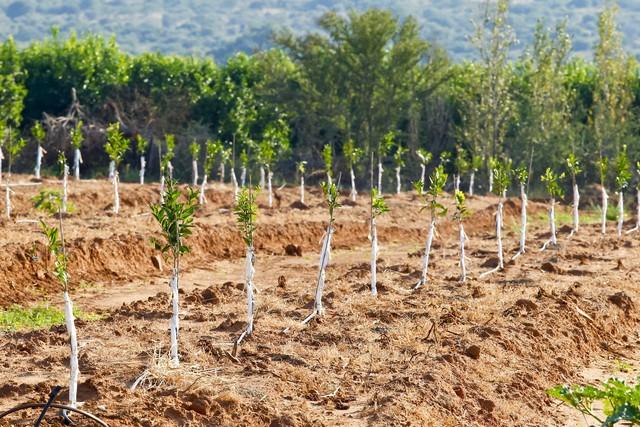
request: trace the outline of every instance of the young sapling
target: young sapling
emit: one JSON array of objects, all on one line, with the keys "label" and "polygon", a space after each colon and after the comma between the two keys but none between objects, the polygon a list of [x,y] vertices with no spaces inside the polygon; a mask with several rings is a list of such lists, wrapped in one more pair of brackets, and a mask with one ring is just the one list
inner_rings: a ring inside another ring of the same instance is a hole
[{"label": "young sapling", "polygon": [[301,161],[297,163],[297,169],[300,179],[300,201],[303,205],[304,204],[305,196],[305,182],[304,184],[306,168],[307,161]]},{"label": "young sapling", "polygon": [[424,184],[420,181],[414,183],[414,187],[418,194],[423,200],[424,203],[423,210],[428,208],[430,213],[430,223],[425,247],[425,251],[422,260],[422,269],[421,278],[413,289],[417,289],[427,283],[428,275],[429,260],[432,243],[436,233],[436,222],[437,218],[446,215],[447,209],[439,200],[443,193],[448,176],[444,171],[444,167],[440,165],[434,169],[429,178],[430,182],[429,188],[426,193],[423,192]]},{"label": "young sapling", "polygon": [[616,190],[618,193],[618,210],[617,233],[618,237],[621,237],[624,220],[624,190],[627,188],[632,177],[631,170],[630,172],[631,167],[627,153],[627,146],[623,145],[616,159],[616,177],[615,181],[616,185]]},{"label": "young sapling", "polygon": [[458,146],[456,148],[456,156],[454,162],[455,175],[454,176],[454,192],[460,190],[460,186],[461,176],[467,172],[470,167],[466,152],[462,147]]},{"label": "young sapling", "polygon": [[175,141],[174,135],[170,134],[165,134],[166,151],[163,157],[161,155],[160,168],[160,203],[163,203],[164,199],[166,179],[166,173],[168,170],[169,179],[173,179],[173,170],[172,161],[174,157]]},{"label": "young sapling", "polygon": [[456,190],[454,195],[456,207],[456,210],[454,214],[454,219],[457,221],[459,229],[459,249],[461,274],[459,279],[463,284],[466,280],[467,274],[465,252],[465,244],[468,238],[464,230],[463,220],[469,215],[465,203],[465,198],[464,193],[459,190]]},{"label": "young sapling", "polygon": [[240,153],[241,173],[241,178],[240,176],[241,183],[241,187],[245,187],[246,183],[247,170],[249,166],[249,156],[247,150],[245,149]]},{"label": "young sapling", "polygon": [[136,151],[140,158],[139,181],[140,185],[144,185],[145,172],[146,166],[146,159],[145,155],[148,148],[149,142],[140,134],[136,134]]},{"label": "young sapling", "polygon": [[[415,152],[420,160],[421,171],[420,182],[425,183],[426,173],[426,166],[430,163],[433,158],[433,154],[425,149],[420,148]],[[421,191],[425,191],[422,188]]]},{"label": "young sapling", "polygon": [[395,144],[395,133],[392,131],[388,131],[383,137],[379,144],[378,149],[378,176],[377,178],[378,194],[383,195],[382,178],[384,169],[382,164],[384,159],[388,153]]},{"label": "young sapling", "polygon": [[350,198],[352,202],[355,202],[357,197],[356,180],[354,168],[364,154],[364,150],[356,146],[352,138],[349,138],[343,147],[343,151],[346,162],[349,169],[351,181],[351,187]]},{"label": "young sapling", "polygon": [[205,144],[205,158],[204,162],[203,175],[200,187],[199,198],[199,204],[202,205],[206,203],[205,193],[207,185],[207,180],[213,169],[217,154],[220,150],[222,146],[219,146],[217,140],[215,143],[208,139]]},{"label": "young sapling", "polygon": [[173,367],[177,367],[179,363],[178,338],[179,334],[179,285],[180,263],[181,256],[189,252],[190,248],[183,241],[192,234],[197,194],[190,187],[185,201],[180,201],[181,192],[178,186],[172,178],[168,178],[166,191],[162,203],[151,206],[152,215],[160,225],[162,234],[161,239],[153,237],[151,241],[154,248],[158,250],[166,257],[170,257],[172,261],[172,275],[170,283],[172,307],[172,315],[170,323],[170,356]]},{"label": "young sapling", "polygon": [[64,310],[65,321],[67,332],[69,336],[70,352],[70,357],[69,398],[70,406],[75,408],[77,405],[77,389],[79,373],[77,332],[76,334],[75,320],[73,313],[73,304],[69,294],[69,284],[68,261],[65,247],[64,238],[62,216],[62,201],[57,194],[52,192],[48,194],[48,202],[38,204],[37,208],[45,210],[50,214],[58,214],[59,218],[59,226],[49,226],[45,221],[41,221],[41,225],[42,231],[47,241],[47,245],[48,253],[54,258],[54,274],[62,286],[63,290]]},{"label": "young sapling", "polygon": [[246,246],[245,273],[245,287],[247,298],[247,326],[236,341],[234,348],[234,354],[238,344],[247,336],[251,335],[253,331],[255,308],[255,302],[253,278],[255,272],[254,265],[255,261],[254,244],[254,236],[256,228],[256,221],[258,209],[256,201],[256,192],[248,188],[244,188],[240,191],[234,211],[239,229]]},{"label": "young sapling", "polygon": [[74,171],[74,180],[80,180],[80,166],[83,162],[82,156],[80,151],[84,138],[82,130],[83,123],[80,119],[76,124],[75,128],[71,129],[70,134],[71,143],[74,149],[74,159],[73,163]]},{"label": "young sapling", "polygon": [[32,127],[31,130],[32,135],[36,141],[37,145],[36,152],[36,163],[34,171],[35,177],[37,179],[41,179],[41,171],[42,161],[43,157],[46,152],[42,146],[45,140],[46,136],[46,132],[44,128],[40,122],[36,121]]},{"label": "young sapling", "polygon": [[7,171],[9,176],[11,176],[12,166],[13,162],[19,155],[26,144],[26,140],[23,138],[15,138],[12,132],[10,127],[8,130],[7,138],[5,143],[7,152],[9,156],[8,167]]},{"label": "young sapling", "polygon": [[120,130],[120,124],[116,122],[109,125],[107,129],[107,142],[105,146],[105,149],[114,166],[113,184],[114,194],[114,203],[113,210],[116,215],[119,213],[120,206],[119,185],[119,178],[118,167],[124,156],[129,146],[129,140],[125,138],[123,134]]},{"label": "young sapling", "polygon": [[333,156],[332,149],[330,144],[325,144],[323,148],[322,156],[324,161],[326,175],[328,184],[331,185],[332,183]]},{"label": "young sapling", "polygon": [[490,176],[493,176],[491,186],[494,193],[498,196],[499,200],[496,215],[496,234],[497,242],[498,262],[497,266],[493,269],[485,272],[480,275],[481,278],[504,269],[504,259],[502,239],[503,209],[506,192],[511,182],[511,166],[509,161],[499,161],[495,160],[493,163],[494,167]]},{"label": "young sapling", "polygon": [[529,176],[527,166],[521,165],[513,171],[520,186],[521,206],[521,226],[518,252],[514,255],[512,259],[515,259],[519,256],[525,253],[526,241],[527,219],[527,208],[528,200],[526,192],[526,186]]},{"label": "young sapling", "polygon": [[284,118],[281,118],[268,124],[264,133],[264,138],[259,145],[258,149],[261,162],[267,168],[267,173],[268,207],[272,208],[273,201],[272,184],[272,166],[277,157],[282,156],[290,150],[289,139],[290,129]]},{"label": "young sapling", "polygon": [[495,191],[493,191],[494,175],[494,169],[495,169],[498,162],[498,160],[493,157],[489,157],[488,161],[489,175],[489,192],[491,193]]},{"label": "young sapling", "polygon": [[556,226],[555,221],[555,200],[563,197],[564,193],[559,183],[565,177],[564,173],[559,175],[553,172],[551,168],[547,168],[545,172],[541,177],[541,180],[544,185],[546,190],[550,197],[549,216],[549,220],[551,236],[549,240],[542,246],[541,251],[544,251],[550,244],[557,248]]},{"label": "young sapling", "polygon": [[396,177],[396,194],[401,194],[401,168],[405,166],[404,154],[409,150],[399,145],[398,145],[394,154],[393,158],[395,167]]},{"label": "young sapling", "polygon": [[322,299],[325,283],[325,275],[330,256],[331,244],[331,239],[334,232],[335,210],[341,206],[338,201],[338,193],[335,184],[328,184],[324,181],[321,185],[328,206],[329,216],[329,220],[323,240],[320,258],[319,268],[313,312],[303,320],[302,324],[306,324],[317,316],[321,316],[324,312],[324,308],[322,303]]},{"label": "young sapling", "polygon": [[579,161],[576,157],[574,153],[570,153],[566,161],[566,165],[572,179],[572,189],[573,193],[572,210],[572,218],[573,224],[570,236],[572,236],[579,231],[579,203],[580,197],[579,190],[577,182],[577,177],[582,171],[581,166]]},{"label": "young sapling", "polygon": [[377,189],[373,188],[371,196],[371,292],[373,296],[377,296],[377,259],[379,248],[377,234],[376,219],[380,216],[388,212],[389,208],[382,196],[377,193]]},{"label": "young sapling", "polygon": [[197,186],[198,178],[198,159],[200,155],[200,145],[195,139],[189,146],[189,150],[191,155],[192,161],[192,184],[194,187]]}]

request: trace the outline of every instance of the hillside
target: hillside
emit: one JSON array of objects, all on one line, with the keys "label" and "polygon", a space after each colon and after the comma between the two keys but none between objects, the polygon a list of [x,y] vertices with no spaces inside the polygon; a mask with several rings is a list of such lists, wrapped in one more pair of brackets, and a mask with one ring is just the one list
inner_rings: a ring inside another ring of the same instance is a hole
[{"label": "hillside", "polygon": [[[21,45],[46,36],[52,26],[58,26],[63,34],[75,30],[81,33],[89,31],[116,35],[120,45],[129,52],[158,51],[165,53],[209,55],[220,62],[234,52],[240,50],[249,51],[270,46],[270,34],[273,29],[284,27],[301,32],[315,29],[315,20],[328,10],[346,11],[350,8],[361,10],[370,7],[390,8],[401,16],[413,15],[419,20],[425,37],[443,46],[458,60],[472,57],[473,51],[466,39],[472,30],[470,20],[480,17],[483,2],[479,0],[240,0],[232,1],[214,0],[0,0],[0,39],[13,35]],[[550,24],[555,19],[568,18],[570,31],[574,38],[574,51],[588,56],[596,38],[597,14],[605,0],[517,0],[512,2],[512,25],[516,27],[520,50],[529,42],[537,18],[547,18]],[[640,27],[634,24],[640,20],[640,3],[636,0],[620,0],[619,23],[624,35],[625,47],[636,56],[640,54]]]}]

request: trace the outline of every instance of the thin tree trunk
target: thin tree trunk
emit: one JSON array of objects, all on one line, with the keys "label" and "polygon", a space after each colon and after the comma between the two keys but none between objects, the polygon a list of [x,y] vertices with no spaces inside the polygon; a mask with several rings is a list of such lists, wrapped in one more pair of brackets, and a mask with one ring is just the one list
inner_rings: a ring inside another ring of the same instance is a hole
[{"label": "thin tree trunk", "polygon": [[401,176],[400,171],[401,173],[401,169],[400,167],[396,167],[396,183],[397,181],[396,189],[396,193],[399,194],[401,193]]},{"label": "thin tree trunk", "polygon": [[300,178],[300,201],[303,205],[305,202],[305,190],[304,175],[301,175]]},{"label": "thin tree trunk", "polygon": [[331,238],[334,231],[331,224],[329,225],[324,236],[320,259],[319,269],[314,305],[314,310],[303,322],[303,324],[307,324],[313,317],[323,315],[324,311],[322,300],[325,283],[326,268],[330,258]]},{"label": "thin tree trunk", "polygon": [[207,185],[207,175],[205,174],[202,178],[201,186],[200,187],[199,200],[199,204],[202,205],[206,204],[206,200],[205,193]]},{"label": "thin tree trunk", "polygon": [[490,194],[493,190],[493,171],[491,168],[489,171],[489,192]]},{"label": "thin tree trunk", "polygon": [[39,143],[37,147],[36,158],[36,165],[34,170],[36,179],[41,179],[41,174],[42,154],[42,148],[40,144]]},{"label": "thin tree trunk", "polygon": [[549,211],[549,216],[551,235],[551,244],[555,246],[557,246],[556,226],[555,221],[555,199],[551,198],[550,210]]},{"label": "thin tree trunk", "polygon": [[68,195],[68,184],[69,168],[65,161],[65,163],[63,166],[63,191],[62,204],[61,208],[63,213],[67,213]]},{"label": "thin tree trunk", "polygon": [[165,175],[163,174],[161,174],[160,181],[160,202],[161,204],[164,202],[165,184]]},{"label": "thin tree trunk", "polygon": [[378,164],[378,194],[382,195],[382,179],[383,169],[382,164],[380,161]]},{"label": "thin tree trunk", "polygon": [[175,367],[179,366],[178,338],[179,332],[179,271],[177,262],[174,262],[172,273],[172,278],[170,283],[172,304],[172,316],[170,322],[170,356],[172,365]]},{"label": "thin tree trunk", "polygon": [[572,208],[573,224],[573,229],[571,233],[574,234],[579,231],[579,198],[580,200],[579,189],[577,183],[574,183],[573,188],[573,204]]},{"label": "thin tree trunk", "polygon": [[114,173],[113,181],[114,195],[114,213],[117,215],[119,212],[120,207],[119,186],[119,175],[117,169]]},{"label": "thin tree trunk", "polygon": [[144,185],[145,172],[146,164],[146,160],[144,155],[143,154],[140,158],[140,170],[139,174],[140,180],[140,185]]},{"label": "thin tree trunk", "polygon": [[454,192],[457,191],[459,191],[460,187],[460,175],[458,174],[454,174]]},{"label": "thin tree trunk", "polygon": [[192,185],[195,186],[197,185],[198,179],[199,178],[198,173],[198,169],[197,160],[193,159],[195,160],[192,160]]},{"label": "thin tree trunk", "polygon": [[472,171],[470,175],[469,188],[469,195],[471,198],[474,194],[474,187],[475,171]]},{"label": "thin tree trunk", "polygon": [[504,269],[503,245],[502,242],[502,227],[503,205],[503,199],[501,196],[498,206],[496,221],[496,232],[498,247],[498,269],[500,270]]},{"label": "thin tree trunk", "polygon": [[265,188],[265,178],[266,180],[265,173],[265,169],[263,165],[261,165],[260,168],[260,188],[263,189]]},{"label": "thin tree trunk", "polygon": [[272,208],[273,203],[272,190],[272,175],[273,175],[270,169],[271,168],[268,168],[267,173],[267,177],[268,197],[268,208]]},{"label": "thin tree trunk", "polygon": [[426,170],[426,166],[423,162],[421,165],[421,176],[420,181],[422,184],[422,190],[424,190],[425,178]]},{"label": "thin tree trunk", "polygon": [[605,188],[602,186],[601,194],[602,202],[602,215],[601,232],[603,235],[606,234],[606,222],[607,218],[608,200],[608,196]]},{"label": "thin tree trunk", "polygon": [[429,258],[433,240],[435,232],[435,219],[432,218],[431,222],[429,227],[428,234],[425,246],[425,250],[422,261],[423,261],[421,277],[417,284],[415,285],[414,290],[426,284],[428,277]]},{"label": "thin tree trunk", "polygon": [[466,235],[464,231],[464,227],[462,222],[460,220],[459,225],[459,232],[460,254],[460,263],[461,273],[460,282],[466,282],[467,273],[466,269],[465,250]]},{"label": "thin tree trunk", "polygon": [[219,171],[220,173],[220,183],[224,183],[225,177],[225,166],[224,162],[221,162]]},{"label": "thin tree trunk", "polygon": [[356,202],[357,194],[355,178],[355,174],[352,166],[351,168],[350,166],[351,187],[351,191],[350,196],[352,202]]},{"label": "thin tree trunk", "polygon": [[239,188],[237,178],[235,173],[235,169],[233,166],[231,169],[231,178],[233,186],[234,203],[236,202],[238,198]]},{"label": "thin tree trunk", "polygon": [[12,207],[11,206],[11,194],[12,190],[11,190],[9,185],[7,184],[6,183],[5,190],[5,206],[6,218],[9,219],[11,218]]},{"label": "thin tree trunk", "polygon": [[255,308],[254,292],[253,279],[255,271],[254,264],[255,259],[253,247],[248,247],[245,262],[245,285],[247,296],[247,325],[246,334],[250,335],[253,331]]},{"label": "thin tree trunk", "polygon": [[375,217],[371,220],[371,292],[373,296],[377,296],[377,257],[378,253],[377,232]]},{"label": "thin tree trunk", "polygon": [[624,202],[623,191],[621,190],[619,191],[618,206],[618,216],[617,233],[618,237],[621,237],[624,220]]},{"label": "thin tree trunk", "polygon": [[241,171],[241,185],[244,189],[246,182],[247,168],[244,166],[242,166]]}]

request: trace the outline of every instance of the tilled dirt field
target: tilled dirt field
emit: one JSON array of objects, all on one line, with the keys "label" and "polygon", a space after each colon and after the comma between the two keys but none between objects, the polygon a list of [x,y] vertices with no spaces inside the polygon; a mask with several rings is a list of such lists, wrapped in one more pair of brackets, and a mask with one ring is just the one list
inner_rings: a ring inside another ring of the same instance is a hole
[{"label": "tilled dirt field", "polygon": [[[65,219],[74,303],[84,311],[101,313],[103,320],[78,323],[81,378],[79,396],[84,408],[113,426],[317,425],[550,426],[567,424],[567,415],[543,391],[557,383],[580,381],[583,370],[596,360],[629,360],[639,349],[637,302],[640,273],[640,233],[615,238],[613,223],[604,239],[596,225],[583,225],[578,235],[568,238],[569,226],[560,223],[559,248],[538,252],[548,236],[544,204],[530,202],[529,251],[500,272],[479,280],[478,276],[496,264],[494,228],[495,196],[470,198],[471,216],[466,221],[469,281],[459,284],[457,225],[446,219],[440,223],[432,255],[429,284],[417,291],[411,291],[419,276],[429,216],[412,193],[389,197],[391,212],[380,220],[379,297],[372,298],[369,291],[368,197],[361,196],[357,204],[345,203],[338,211],[333,254],[327,273],[326,315],[303,328],[300,321],[311,311],[318,265],[319,244],[326,226],[326,212],[319,190],[308,190],[306,206],[297,205],[297,188],[278,191],[273,210],[261,205],[258,221],[256,275],[258,307],[254,334],[232,355],[232,343],[244,325],[243,246],[231,212],[232,189],[216,183],[210,187],[207,204],[198,213],[193,237],[188,240],[193,250],[183,261],[180,347],[182,367],[168,368],[169,269],[159,263],[148,239],[157,231],[147,206],[158,199],[157,185],[122,184],[122,211],[117,218],[110,213],[112,194],[108,182],[71,183],[71,198],[76,210]],[[59,183],[46,181],[39,187],[17,187],[13,199],[16,219],[0,223],[0,305],[27,304],[45,300],[61,306],[61,289],[48,270],[37,223],[21,221],[44,218],[33,210],[30,198],[42,188],[55,188]],[[68,383],[68,347],[65,327],[0,334],[0,411],[27,400],[45,400],[53,385]],[[505,243],[508,260],[517,250],[520,201],[514,198],[505,204]],[[129,388],[143,375],[134,392]]]}]

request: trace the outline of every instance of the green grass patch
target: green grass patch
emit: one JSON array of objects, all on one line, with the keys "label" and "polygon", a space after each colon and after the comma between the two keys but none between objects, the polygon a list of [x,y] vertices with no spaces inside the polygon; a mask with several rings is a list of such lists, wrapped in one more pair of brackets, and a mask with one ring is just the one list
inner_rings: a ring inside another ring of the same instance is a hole
[{"label": "green grass patch", "polygon": [[[41,303],[31,307],[23,307],[19,305],[13,305],[6,309],[0,311],[0,331],[24,331],[44,329],[65,324],[64,311],[48,304]],[[74,308],[74,316],[79,319],[86,321],[93,321],[100,320],[104,317],[96,313],[87,313],[77,308]]]}]

